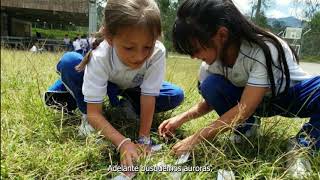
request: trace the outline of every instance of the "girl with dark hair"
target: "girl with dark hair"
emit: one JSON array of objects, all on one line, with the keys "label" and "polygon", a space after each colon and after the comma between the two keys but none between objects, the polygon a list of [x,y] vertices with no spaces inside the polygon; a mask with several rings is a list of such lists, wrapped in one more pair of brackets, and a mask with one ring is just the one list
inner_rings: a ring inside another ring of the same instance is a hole
[{"label": "girl with dark hair", "polygon": [[214,110],[221,116],[210,125],[176,144],[172,149],[176,154],[180,154],[191,149],[205,139],[210,139],[225,131],[235,128],[236,141],[240,140],[238,135],[243,134],[248,136],[252,134],[258,116],[263,117],[278,115],[289,117],[310,117],[310,121],[305,124],[294,140],[301,146],[308,146],[315,149],[320,149],[320,76],[313,77],[304,72],[298,65],[298,57],[285,41],[273,34],[255,25],[247,20],[235,6],[231,0],[186,0],[179,7],[173,29],[173,43],[176,51],[204,61],[201,66],[199,87],[203,100],[187,111],[163,122],[159,127],[159,134],[165,137],[171,134],[177,128],[189,120],[194,119]]},{"label": "girl with dark hair", "polygon": [[[179,105],[183,99],[183,91],[178,87],[168,82],[163,81],[165,73],[165,48],[161,42],[157,40],[161,34],[161,25],[159,8],[154,0],[108,0],[105,10],[105,16],[103,32],[103,42],[99,41],[94,46],[95,49],[91,51],[83,58],[80,53],[70,52],[63,55],[57,66],[57,71],[60,73],[61,81],[57,81],[46,94],[46,103],[51,106],[56,105],[66,104],[66,108],[71,111],[78,107],[83,114],[82,123],[79,129],[81,134],[85,135],[95,129],[101,132],[104,137],[112,142],[117,148],[121,155],[121,165],[128,166],[132,166],[137,159],[139,154],[139,149],[150,151],[151,142],[150,135],[150,130],[155,112],[160,112],[172,109]],[[129,138],[123,135],[108,122],[102,111],[102,105],[106,95],[108,95],[110,104],[117,108],[121,107],[124,103],[129,103],[132,107],[135,114],[140,117],[139,137],[136,143]],[[63,92],[68,94],[59,99],[59,92]],[[122,95],[122,99],[118,98]]]}]

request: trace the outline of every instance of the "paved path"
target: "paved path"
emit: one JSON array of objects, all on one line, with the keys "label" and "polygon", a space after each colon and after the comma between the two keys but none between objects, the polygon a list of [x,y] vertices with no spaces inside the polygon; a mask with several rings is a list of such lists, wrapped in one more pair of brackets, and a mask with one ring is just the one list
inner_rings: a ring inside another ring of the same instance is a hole
[{"label": "paved path", "polygon": [[316,75],[320,75],[320,64],[316,63],[310,63],[304,62],[300,62],[300,66],[301,66],[303,70],[311,74]]}]

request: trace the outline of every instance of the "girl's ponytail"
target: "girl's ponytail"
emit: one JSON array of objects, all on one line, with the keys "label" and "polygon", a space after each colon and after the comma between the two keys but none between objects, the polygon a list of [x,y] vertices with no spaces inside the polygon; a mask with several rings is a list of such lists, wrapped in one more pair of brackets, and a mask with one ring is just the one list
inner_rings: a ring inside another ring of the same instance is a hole
[{"label": "girl's ponytail", "polygon": [[75,65],[75,70],[79,72],[82,72],[85,68],[86,66],[89,62],[92,54],[92,50],[96,49],[99,45],[104,39],[103,40],[103,36],[98,36],[100,37],[97,37],[95,41],[94,41],[92,45],[92,49],[86,54],[80,63],[76,66]]}]

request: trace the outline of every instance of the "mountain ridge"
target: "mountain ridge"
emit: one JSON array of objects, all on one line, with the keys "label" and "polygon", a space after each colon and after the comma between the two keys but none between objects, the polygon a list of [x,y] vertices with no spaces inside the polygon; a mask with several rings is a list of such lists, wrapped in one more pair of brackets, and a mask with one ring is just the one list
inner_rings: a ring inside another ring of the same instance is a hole
[{"label": "mountain ridge", "polygon": [[287,17],[277,18],[267,18],[268,25],[273,26],[276,21],[280,22],[282,24],[287,27],[294,27],[299,28],[303,27],[303,21],[295,17],[291,16]]}]

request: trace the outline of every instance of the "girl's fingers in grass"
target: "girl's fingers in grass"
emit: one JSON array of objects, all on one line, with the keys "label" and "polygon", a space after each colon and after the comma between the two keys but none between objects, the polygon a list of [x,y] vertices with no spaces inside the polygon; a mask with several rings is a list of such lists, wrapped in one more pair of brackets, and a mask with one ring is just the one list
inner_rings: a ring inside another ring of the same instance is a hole
[{"label": "girl's fingers in grass", "polygon": [[139,151],[140,157],[142,155],[144,157],[150,154],[151,152],[151,146],[147,145],[139,144],[137,144]]},{"label": "girl's fingers in grass", "polygon": [[128,154],[128,157],[127,155],[126,160],[127,166],[133,166],[133,160],[130,154]]},{"label": "girl's fingers in grass", "polygon": [[184,153],[185,151],[183,147],[184,143],[183,144],[183,140],[175,144],[172,148],[172,150],[174,155],[178,156]]},{"label": "girl's fingers in grass", "polygon": [[195,141],[193,136],[190,136],[180,141],[173,146],[172,149],[173,150],[175,155],[179,156],[187,152],[192,150],[196,144],[196,141]]},{"label": "girl's fingers in grass", "polygon": [[168,120],[164,120],[166,121],[163,121],[160,125],[158,129],[158,131],[160,135],[161,136],[165,137],[165,132],[167,131],[166,127],[168,123]]},{"label": "girl's fingers in grass", "polygon": [[131,155],[133,162],[135,162],[139,159],[139,155],[135,152],[131,154]]},{"label": "girl's fingers in grass", "polygon": [[127,165],[126,152],[122,153],[121,152],[120,158],[120,162],[122,166],[126,166]]},{"label": "girl's fingers in grass", "polygon": [[175,137],[175,133],[171,131],[167,131],[166,134],[167,139],[168,138],[172,138]]}]

